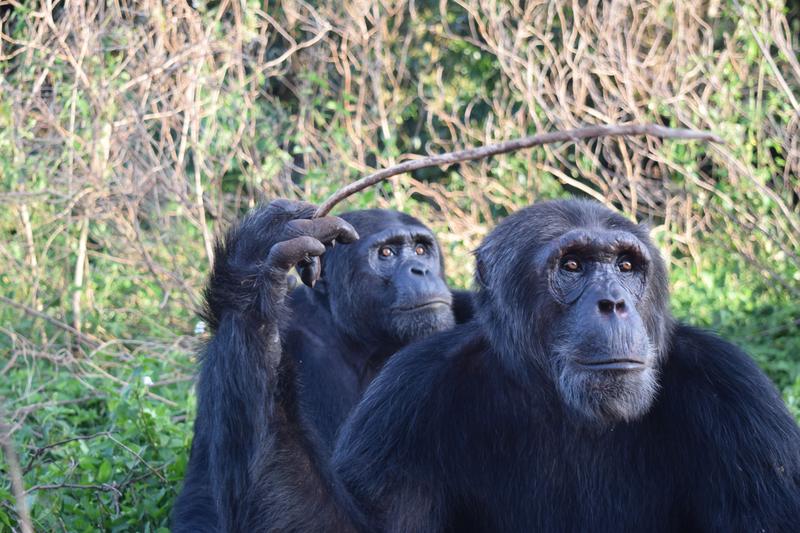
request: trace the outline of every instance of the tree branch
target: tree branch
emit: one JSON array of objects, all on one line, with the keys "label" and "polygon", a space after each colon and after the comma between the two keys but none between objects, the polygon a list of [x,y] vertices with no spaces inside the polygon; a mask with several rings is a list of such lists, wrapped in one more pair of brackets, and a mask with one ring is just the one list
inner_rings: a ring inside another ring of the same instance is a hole
[{"label": "tree branch", "polygon": [[723,143],[722,139],[712,132],[687,129],[670,128],[654,124],[627,124],[623,125],[607,125],[591,126],[569,130],[552,132],[534,135],[475,148],[445,153],[423,158],[410,160],[388,168],[377,171],[359,180],[342,187],[321,204],[314,215],[315,218],[327,215],[335,205],[351,195],[393,176],[424,168],[480,159],[545,144],[574,141],[605,136],[619,136],[646,135],[663,138],[690,140],[699,140],[717,143]]},{"label": "tree branch", "polygon": [[4,423],[0,428],[0,448],[5,456],[8,473],[11,483],[12,493],[14,496],[19,528],[22,533],[34,533],[30,512],[25,498],[26,492],[24,488],[23,476],[20,467],[18,457],[14,448],[7,426]]},{"label": "tree branch", "polygon": [[91,336],[81,332],[69,325],[59,320],[19,302],[13,300],[4,296],[0,296],[0,303],[4,303],[20,310],[34,317],[40,318],[65,331],[73,335],[78,340],[92,347],[96,347],[101,344]]}]

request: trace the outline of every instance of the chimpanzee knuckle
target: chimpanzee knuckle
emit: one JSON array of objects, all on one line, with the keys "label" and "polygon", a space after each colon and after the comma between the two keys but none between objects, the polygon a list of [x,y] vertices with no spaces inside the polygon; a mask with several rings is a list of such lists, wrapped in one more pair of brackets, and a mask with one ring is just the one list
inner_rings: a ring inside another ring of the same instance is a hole
[{"label": "chimpanzee knuckle", "polygon": [[288,270],[291,266],[304,257],[301,248],[291,241],[284,241],[276,244],[271,248],[267,258],[267,266],[281,269]]},{"label": "chimpanzee knuckle", "polygon": [[311,221],[315,224],[314,236],[322,242],[329,243],[335,239],[341,242],[346,243],[352,242],[359,237],[353,226],[343,219],[337,217],[329,216]]},{"label": "chimpanzee knuckle", "polygon": [[359,234],[352,225],[342,219],[338,219],[340,223],[337,232],[336,238],[339,242],[346,243],[351,243],[359,239]]},{"label": "chimpanzee knuckle", "polygon": [[335,239],[338,233],[340,225],[335,217],[324,217],[319,219],[315,219],[313,222],[314,225],[313,232],[316,237],[323,242],[329,242],[334,239]]},{"label": "chimpanzee knuckle", "polygon": [[313,221],[308,219],[295,219],[287,222],[284,231],[285,238],[293,238],[303,236],[315,236],[313,230]]},{"label": "chimpanzee knuckle", "polygon": [[267,261],[270,266],[278,267],[287,270],[302,260],[321,255],[325,250],[324,244],[313,238],[308,236],[303,236],[277,243],[271,249]]}]

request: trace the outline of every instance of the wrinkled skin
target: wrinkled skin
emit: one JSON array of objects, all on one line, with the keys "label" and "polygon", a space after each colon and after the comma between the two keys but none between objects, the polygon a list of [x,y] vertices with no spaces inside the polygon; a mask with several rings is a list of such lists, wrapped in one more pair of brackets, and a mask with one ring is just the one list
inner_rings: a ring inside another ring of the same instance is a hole
[{"label": "wrinkled skin", "polygon": [[610,532],[797,531],[800,508],[800,430],[769,380],[742,350],[710,333],[675,323],[669,313],[665,265],[644,228],[593,202],[561,201],[537,204],[509,216],[485,240],[477,252],[476,320],[418,342],[392,357],[343,426],[332,458],[341,512],[361,531],[433,532],[606,531]]},{"label": "wrinkled skin", "polygon": [[[471,299],[469,293],[452,293],[445,285],[441,252],[433,234],[416,219],[393,211],[372,210],[355,212],[336,217],[311,218],[316,206],[307,203],[278,200],[249,214],[217,247],[216,261],[207,286],[205,318],[213,334],[204,351],[197,384],[198,408],[192,452],[183,488],[173,511],[173,531],[284,531],[345,530],[351,526],[334,498],[338,492],[329,471],[328,461],[338,428],[388,357],[413,340],[450,327],[471,315]],[[296,267],[305,285],[292,289],[291,269]]]}]

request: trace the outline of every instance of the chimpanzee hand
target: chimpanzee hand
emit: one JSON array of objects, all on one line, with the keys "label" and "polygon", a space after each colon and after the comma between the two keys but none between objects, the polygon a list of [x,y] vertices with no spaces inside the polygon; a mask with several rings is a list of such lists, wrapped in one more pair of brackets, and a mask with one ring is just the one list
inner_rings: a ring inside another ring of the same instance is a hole
[{"label": "chimpanzee hand", "polygon": [[349,243],[358,239],[358,234],[352,226],[341,218],[330,216],[314,219],[309,218],[317,208],[313,204],[302,202],[292,202],[280,199],[269,204],[268,209],[280,209],[294,218],[285,223],[281,237],[285,239],[272,245],[267,260],[267,266],[284,275],[295,265],[304,284],[312,288],[321,275],[320,256],[324,253],[326,245],[335,242]]},{"label": "chimpanzee hand", "polygon": [[295,265],[304,283],[311,287],[319,279],[321,272],[320,256],[325,252],[325,246],[335,242],[348,243],[358,239],[358,234],[352,226],[341,218],[330,216],[311,219],[317,207],[309,203],[279,199],[248,214],[239,225],[231,229],[217,248],[216,259],[207,291],[207,318],[214,324],[225,309],[255,312],[257,318],[268,319],[278,313],[288,287],[287,281],[288,273]]}]

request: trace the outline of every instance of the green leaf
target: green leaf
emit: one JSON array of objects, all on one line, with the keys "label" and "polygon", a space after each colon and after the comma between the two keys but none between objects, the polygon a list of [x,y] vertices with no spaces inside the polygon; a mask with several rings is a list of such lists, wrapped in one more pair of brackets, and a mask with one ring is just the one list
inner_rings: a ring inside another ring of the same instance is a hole
[{"label": "green leaf", "polygon": [[112,465],[108,460],[104,460],[98,469],[96,478],[98,482],[103,483],[107,482],[111,479],[112,469]]}]

